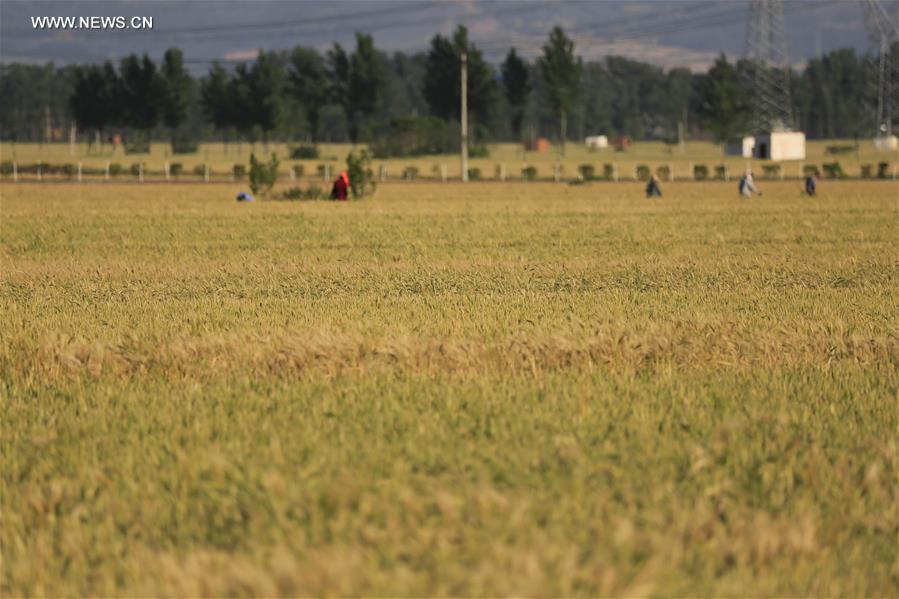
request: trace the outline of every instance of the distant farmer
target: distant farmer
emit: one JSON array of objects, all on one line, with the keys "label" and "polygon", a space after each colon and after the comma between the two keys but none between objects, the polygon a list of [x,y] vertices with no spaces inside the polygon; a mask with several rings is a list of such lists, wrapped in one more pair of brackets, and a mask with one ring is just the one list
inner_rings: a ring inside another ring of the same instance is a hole
[{"label": "distant farmer", "polygon": [[349,178],[347,173],[343,170],[334,182],[331,193],[331,199],[338,200],[347,200],[349,188]]},{"label": "distant farmer", "polygon": [[740,179],[739,186],[739,193],[744,197],[750,197],[754,194],[762,195],[762,193],[758,190],[754,184],[753,175],[751,170],[747,170],[744,176]]},{"label": "distant farmer", "polygon": [[816,196],[816,190],[817,178],[816,174],[813,173],[806,177],[805,184],[805,190],[806,194],[812,197]]},{"label": "distant farmer", "polygon": [[658,197],[662,197],[662,193],[660,187],[658,178],[654,173],[650,178],[647,184],[646,189],[646,197],[649,198]]}]

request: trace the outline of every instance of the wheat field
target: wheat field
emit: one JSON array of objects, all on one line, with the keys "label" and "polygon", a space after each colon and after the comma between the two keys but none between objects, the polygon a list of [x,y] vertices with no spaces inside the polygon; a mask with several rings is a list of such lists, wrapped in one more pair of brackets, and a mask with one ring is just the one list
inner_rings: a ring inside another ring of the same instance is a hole
[{"label": "wheat field", "polygon": [[803,198],[796,182],[765,182],[761,199],[738,200],[733,183],[667,183],[663,200],[645,200],[640,184],[383,184],[372,199],[346,203],[265,201],[238,205],[234,185],[0,185],[0,462],[0,593],[4,596],[514,595],[525,596],[895,596],[899,591],[897,496],[897,406],[899,402],[899,223],[894,182],[822,182],[820,198]]}]

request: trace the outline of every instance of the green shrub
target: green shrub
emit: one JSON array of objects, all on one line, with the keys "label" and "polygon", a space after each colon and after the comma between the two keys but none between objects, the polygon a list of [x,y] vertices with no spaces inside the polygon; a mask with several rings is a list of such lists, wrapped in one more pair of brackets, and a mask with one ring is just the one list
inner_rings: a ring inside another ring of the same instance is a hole
[{"label": "green shrub", "polygon": [[872,164],[865,164],[861,166],[861,178],[873,178],[873,168],[874,168]]},{"label": "green shrub", "polygon": [[296,179],[297,178],[303,178],[305,171],[304,165],[300,164],[293,164],[292,167],[292,171]]},{"label": "green shrub", "polygon": [[418,178],[419,174],[419,168],[410,165],[405,168],[402,175],[403,179],[408,180],[414,180]]},{"label": "green shrub", "polygon": [[775,178],[779,176],[781,168],[780,164],[763,164],[762,167],[764,176],[767,178]]},{"label": "green shrub", "polygon": [[[206,169],[204,164],[199,164],[194,167],[192,173],[198,176],[205,176],[206,170]],[[211,171],[210,169],[210,173],[211,175]]]},{"label": "green shrub", "polygon": [[357,199],[374,193],[376,186],[374,175],[370,165],[371,158],[367,150],[362,149],[358,155],[354,152],[350,152],[347,158],[347,173],[349,177],[352,196]]},{"label": "green shrub", "polygon": [[889,175],[889,166],[890,166],[888,162],[879,162],[877,172],[877,177],[881,179],[886,179]]},{"label": "green shrub", "polygon": [[857,149],[854,145],[833,145],[831,146],[827,146],[826,151],[828,154],[835,155],[847,154],[851,153]]},{"label": "green shrub", "polygon": [[234,164],[232,170],[232,174],[235,180],[243,180],[246,175],[246,166],[242,164]]},{"label": "green shrub", "polygon": [[671,169],[669,165],[662,165],[656,168],[656,174],[659,179],[665,180],[669,180],[671,173]]},{"label": "green shrub", "polygon": [[482,174],[481,169],[477,168],[470,168],[468,171],[468,179],[472,181],[478,180],[482,180]]},{"label": "green shrub", "polygon": [[185,136],[179,136],[171,141],[172,154],[195,154],[198,150],[198,143],[195,139]]},{"label": "green shrub", "polygon": [[139,154],[150,154],[150,145],[149,141],[138,141],[125,145],[124,150],[126,155]]},{"label": "green shrub", "polygon": [[707,180],[709,171],[707,165],[694,165],[693,170],[693,178],[696,180]]},{"label": "green shrub", "polygon": [[489,150],[486,145],[476,145],[474,146],[469,146],[468,154],[470,158],[489,158]]},{"label": "green shrub", "polygon": [[259,161],[252,152],[250,158],[249,181],[250,188],[253,195],[270,191],[277,181],[277,174],[279,163],[276,154],[273,153],[268,163]]},{"label": "green shrub", "polygon": [[295,160],[302,159],[317,159],[319,156],[318,148],[314,145],[301,145],[290,148],[290,158]]},{"label": "green shrub", "polygon": [[295,186],[288,189],[281,193],[278,197],[281,199],[294,201],[301,200],[318,200],[326,198],[324,192],[319,186],[312,185],[304,190],[300,187]]},{"label": "green shrub", "polygon": [[839,162],[835,162],[831,163],[826,163],[822,164],[823,170],[827,178],[832,179],[841,179],[846,177],[846,176]]},{"label": "green shrub", "polygon": [[[373,157],[378,158],[385,158],[442,154],[458,150],[458,137],[452,134],[449,125],[440,118],[430,117],[399,117],[392,119],[386,132],[376,141],[371,145]],[[474,156],[478,151],[471,147],[468,154]]]},{"label": "green shrub", "polygon": [[727,169],[726,165],[715,165],[715,175],[717,179],[724,180],[727,174]]},{"label": "green shrub", "polygon": [[581,164],[578,168],[578,172],[583,180],[588,181],[595,179],[595,167],[590,164]]},{"label": "green shrub", "polygon": [[110,163],[109,168],[109,173],[111,177],[119,176],[125,172],[124,168],[121,164],[117,163]]},{"label": "green shrub", "polygon": [[142,167],[142,163],[134,163],[129,167],[129,171],[131,175],[136,177],[140,175]]},{"label": "green shrub", "polygon": [[183,173],[183,163],[171,163],[169,167],[169,172],[172,177],[177,177]]},{"label": "green shrub", "polygon": [[304,195],[305,199],[314,200],[325,199],[327,196],[324,190],[318,186],[314,185],[310,185],[306,190]]},{"label": "green shrub", "polygon": [[4,161],[0,163],[0,174],[5,175],[11,175],[13,172],[13,161]]},{"label": "green shrub", "polygon": [[533,166],[528,166],[523,168],[521,172],[522,174],[522,178],[526,181],[535,181],[537,178],[537,168]]},{"label": "green shrub", "polygon": [[77,165],[69,163],[60,166],[58,170],[62,175],[69,177],[74,177],[77,172]]},{"label": "green shrub", "polygon": [[651,170],[649,166],[645,165],[638,165],[636,168],[636,176],[638,180],[643,181],[647,181],[650,177]]},{"label": "green shrub", "polygon": [[608,163],[603,165],[603,176],[606,180],[610,181],[614,179],[615,173],[615,169],[613,165]]},{"label": "green shrub", "polygon": [[816,165],[805,165],[803,168],[803,175],[807,177],[808,176],[820,176],[820,171]]}]

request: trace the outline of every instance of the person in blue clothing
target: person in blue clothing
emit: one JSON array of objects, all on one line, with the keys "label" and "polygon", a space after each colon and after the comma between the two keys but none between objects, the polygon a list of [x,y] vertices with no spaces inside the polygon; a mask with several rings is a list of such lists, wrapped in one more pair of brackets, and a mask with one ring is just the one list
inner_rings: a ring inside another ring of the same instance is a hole
[{"label": "person in blue clothing", "polygon": [[662,197],[662,193],[660,188],[658,176],[652,175],[649,180],[646,187],[646,197],[649,198],[658,197]]},{"label": "person in blue clothing", "polygon": [[812,197],[816,196],[817,174],[813,173],[806,177],[805,184],[805,192],[808,196]]}]

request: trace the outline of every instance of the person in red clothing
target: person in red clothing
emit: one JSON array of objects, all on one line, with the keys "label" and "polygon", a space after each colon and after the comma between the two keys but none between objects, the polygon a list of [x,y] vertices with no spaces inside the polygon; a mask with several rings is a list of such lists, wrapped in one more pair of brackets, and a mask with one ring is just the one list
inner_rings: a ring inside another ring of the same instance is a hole
[{"label": "person in red clothing", "polygon": [[340,173],[340,174],[333,184],[331,195],[331,199],[340,200],[347,200],[349,191],[349,179],[348,175],[345,171]]}]

